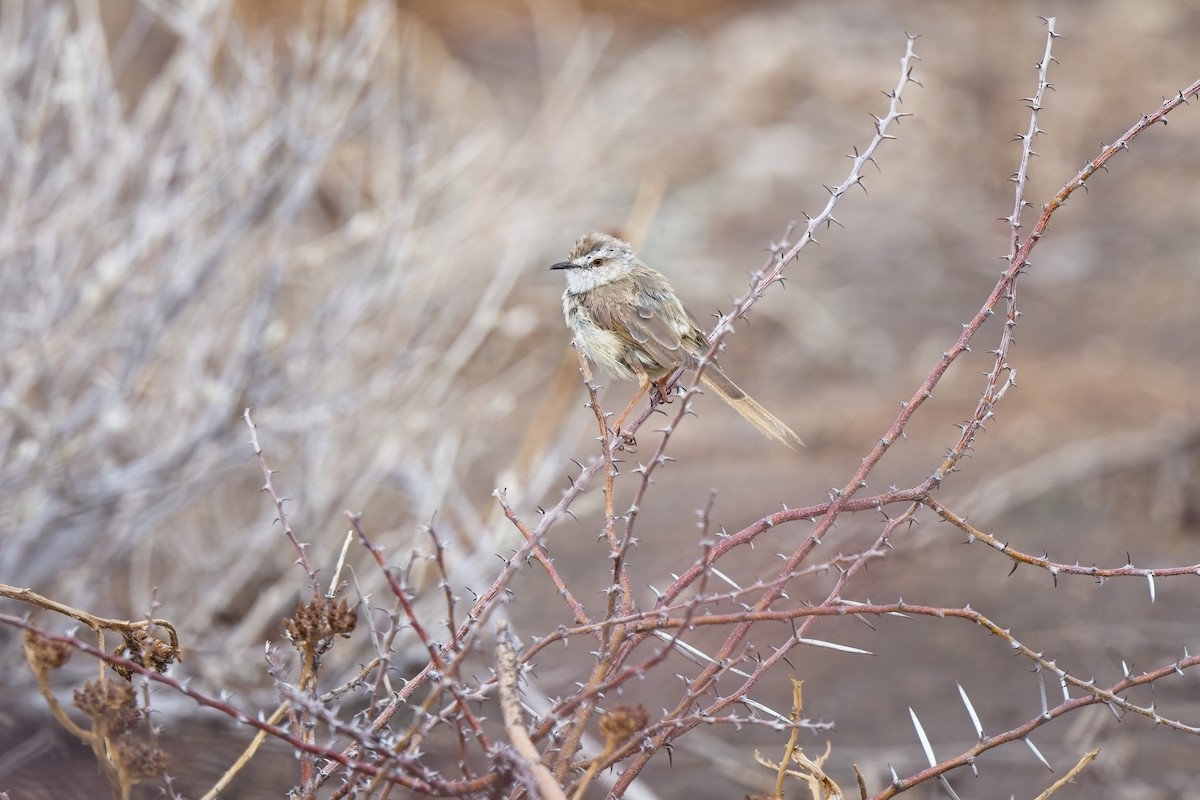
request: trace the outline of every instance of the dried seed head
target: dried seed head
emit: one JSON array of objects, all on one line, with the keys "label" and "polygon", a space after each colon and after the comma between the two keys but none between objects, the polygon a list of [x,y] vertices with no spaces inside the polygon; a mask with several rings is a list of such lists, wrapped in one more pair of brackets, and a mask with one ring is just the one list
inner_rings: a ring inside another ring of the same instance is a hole
[{"label": "dried seed head", "polygon": [[131,732],[142,723],[144,716],[142,709],[131,706],[116,711],[109,722],[109,730],[114,736]]},{"label": "dried seed head", "polygon": [[131,684],[108,680],[97,680],[85,683],[83,687],[74,691],[74,704],[85,714],[100,726],[101,722],[105,728],[112,728],[115,722],[119,726],[128,726],[128,712],[132,710],[136,714],[135,692]]},{"label": "dried seed head", "polygon": [[[142,629],[136,629],[125,633],[122,645],[115,651],[115,655],[125,657],[159,673],[165,673],[172,663],[182,660],[182,649],[172,643],[162,640]],[[126,668],[115,665],[111,668],[128,681],[133,673]]]},{"label": "dried seed head", "polygon": [[135,781],[160,775],[165,772],[169,756],[157,747],[155,743],[139,737],[131,736],[124,736],[117,741],[115,751],[116,757]]},{"label": "dried seed head", "polygon": [[71,654],[71,647],[64,642],[50,639],[32,631],[25,631],[25,650],[26,656],[31,665],[37,669],[48,670],[56,669],[64,665],[68,660]]},{"label": "dried seed head", "polygon": [[648,712],[643,705],[639,704],[635,706],[625,705],[618,705],[602,717],[599,722],[599,726],[606,739],[606,744],[610,747],[619,745],[627,741],[636,735],[648,724],[649,718]]},{"label": "dried seed head", "polygon": [[348,637],[355,630],[357,619],[356,610],[349,607],[344,598],[336,603],[324,598],[319,598],[307,604],[298,603],[293,617],[283,619],[284,629],[290,641],[298,647],[314,647],[323,650],[329,639],[338,636]]}]

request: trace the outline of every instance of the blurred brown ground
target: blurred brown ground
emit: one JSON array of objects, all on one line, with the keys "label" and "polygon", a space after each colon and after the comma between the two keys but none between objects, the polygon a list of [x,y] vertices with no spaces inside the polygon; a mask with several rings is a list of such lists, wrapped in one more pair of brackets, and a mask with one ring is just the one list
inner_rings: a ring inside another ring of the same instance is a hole
[{"label": "blurred brown ground", "polygon": [[[1045,30],[1036,15],[1057,15],[1060,39],[1027,199],[1039,206],[1104,143],[1199,74],[1200,7],[1180,2],[841,2],[428,2],[399,3],[418,18],[514,131],[535,123],[559,59],[568,58],[578,29],[609,30],[594,71],[608,77],[638,63],[653,99],[639,99],[628,158],[579,154],[591,203],[530,226],[538,254],[504,303],[535,315],[511,353],[549,386],[568,342],[559,317],[559,281],[542,269],[586,229],[619,227],[645,182],[665,187],[641,253],[669,276],[697,314],[726,307],[789,221],[820,207],[849,164],[844,154],[870,136],[868,112],[881,113],[908,32],[919,34],[918,87],[909,88],[898,141],[884,144],[879,172],[841,206],[835,226],[791,268],[788,289],[772,291],[730,343],[723,362],[738,381],[798,431],[810,446],[797,455],[771,448],[716,402],[701,402],[702,425],[684,427],[642,520],[634,583],[656,583],[694,558],[692,514],[717,487],[716,523],[735,531],[768,510],[817,502],[845,481],[986,296],[1000,270],[1018,151],[1011,134],[1024,130]],[[1197,476],[1200,189],[1200,117],[1183,107],[1166,128],[1149,132],[1057,216],[1018,289],[1023,319],[1012,356],[1020,378],[971,458],[938,496],[1019,549],[1070,561],[1151,566],[1200,562],[1200,481]],[[874,790],[924,763],[906,709],[918,712],[940,758],[970,747],[974,736],[954,683],[968,691],[991,734],[1038,713],[1037,675],[964,623],[887,620],[817,625],[817,636],[873,651],[875,658],[804,648],[791,659],[806,684],[806,714],[836,722],[830,773],[848,788],[858,763]],[[1200,649],[1194,585],[1187,580],[1159,581],[1153,605],[1144,582],[1058,579],[1024,568],[1009,576],[1010,562],[924,517],[863,580],[861,597],[949,606],[969,603],[1071,669],[1112,684],[1126,661],[1136,672]],[[1118,725],[1106,709],[1090,709],[1040,729],[1032,738],[1060,776],[1087,748],[1102,746],[1102,757],[1058,797],[1198,798],[1196,740],[1131,717]],[[782,739],[764,728],[700,730],[689,747],[657,760],[642,780],[661,797],[735,797],[764,787],[751,753],[777,751]],[[933,469],[973,407],[999,326],[990,324],[875,474],[870,488],[912,484]],[[67,783],[81,796],[104,796],[88,754],[26,709],[7,723],[2,751],[36,728],[42,744],[18,763],[1,759],[0,785],[19,797],[53,796]],[[951,778],[961,797],[1034,796],[1054,780],[1019,743],[985,754],[977,782],[964,772]],[[461,480],[481,509],[530,427],[529,411],[545,400],[534,390],[495,415],[496,440]],[[579,587],[602,588],[594,518],[555,532],[551,547],[563,573]],[[201,763],[226,764],[245,734],[203,734],[171,745],[189,797],[206,786]],[[295,777],[290,753],[261,756],[230,797],[281,797]],[[559,624],[562,610],[532,570],[511,611],[530,633]],[[731,561],[743,577],[766,573],[808,528],[793,525]],[[1166,713],[1194,724],[1200,716],[1196,676],[1162,682],[1152,700]],[[255,31],[294,24],[292,3],[239,2],[237,19]],[[827,555],[864,547],[879,532],[878,516],[843,517]],[[590,453],[591,424],[575,386],[562,424],[576,430],[574,455]],[[636,74],[598,91],[589,112],[624,114],[622,91],[640,92]],[[544,684],[568,687],[588,654],[574,651],[537,671]],[[655,708],[673,702],[682,662],[658,683],[629,690]],[[786,708],[788,685],[783,674],[754,697]],[[158,591],[166,613],[189,602],[186,586]],[[213,634],[245,612],[249,600],[231,600]],[[791,592],[794,599],[823,597],[824,576]],[[161,38],[146,44],[142,76],[153,75]],[[1074,446],[1085,466],[1072,473],[1056,455]],[[462,263],[462,281],[481,280],[488,263]],[[316,231],[347,212],[328,199]],[[203,660],[221,647],[194,630]],[[473,360],[463,371],[463,392],[475,385]],[[607,395],[615,408],[630,388],[616,385]],[[811,753],[824,749],[821,735],[801,742]],[[257,490],[253,473],[240,469],[247,493]],[[907,796],[925,798],[939,792],[931,784]],[[387,516],[386,497],[368,515]]]}]

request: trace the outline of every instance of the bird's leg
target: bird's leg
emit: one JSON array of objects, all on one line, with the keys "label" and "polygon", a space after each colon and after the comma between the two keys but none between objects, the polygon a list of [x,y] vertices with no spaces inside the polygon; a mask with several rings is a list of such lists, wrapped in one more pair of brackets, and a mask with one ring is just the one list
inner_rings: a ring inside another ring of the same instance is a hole
[{"label": "bird's leg", "polygon": [[614,433],[624,439],[627,445],[636,443],[631,435],[623,434],[620,429],[622,424],[626,418],[640,399],[646,392],[651,383],[649,378],[645,371],[638,365],[634,365],[639,382],[639,390],[618,417],[613,426]]}]

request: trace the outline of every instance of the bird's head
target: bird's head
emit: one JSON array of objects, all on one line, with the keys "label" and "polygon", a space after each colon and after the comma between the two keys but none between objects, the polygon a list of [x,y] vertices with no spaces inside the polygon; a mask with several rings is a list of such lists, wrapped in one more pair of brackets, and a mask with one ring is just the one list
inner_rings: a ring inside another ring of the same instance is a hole
[{"label": "bird's head", "polygon": [[567,260],[553,264],[549,269],[565,271],[568,293],[577,294],[620,280],[630,274],[638,262],[632,246],[619,238],[603,233],[590,233],[581,237],[574,245]]}]

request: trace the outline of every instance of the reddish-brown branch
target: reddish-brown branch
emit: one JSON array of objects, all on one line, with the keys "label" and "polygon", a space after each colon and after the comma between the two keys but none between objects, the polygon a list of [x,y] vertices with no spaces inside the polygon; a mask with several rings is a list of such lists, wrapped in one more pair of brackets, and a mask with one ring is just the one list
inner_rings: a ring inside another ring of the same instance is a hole
[{"label": "reddish-brown branch", "polygon": [[474,735],[486,749],[491,749],[490,740],[483,729],[482,724],[468,703],[458,679],[456,668],[447,665],[439,646],[430,638],[412,604],[408,589],[399,582],[397,568],[386,563],[381,550],[372,543],[362,526],[360,514],[348,513],[348,517],[354,530],[363,546],[374,558],[394,595],[404,610],[410,626],[429,654],[431,665],[442,675],[438,686],[447,688],[455,698],[462,720],[468,724]]},{"label": "reddish-brown branch", "polygon": [[527,525],[516,515],[503,492],[498,492],[496,496],[506,518],[519,530],[526,541],[530,554],[543,567],[557,592],[566,602],[578,624],[589,624],[592,618],[566,585],[546,552]]},{"label": "reddish-brown branch", "polygon": [[[971,321],[963,326],[963,331],[953,347],[943,355],[886,432],[863,460],[856,472],[825,510],[813,533],[787,560],[780,574],[796,568],[831,529],[838,516],[847,509],[853,496],[866,485],[866,479],[888,449],[903,434],[915,411],[931,397],[933,390],[951,364],[969,348],[969,343],[988,317],[992,316],[998,300],[1011,290],[1012,283],[1028,262],[1029,254],[1044,234],[1055,211],[1094,173],[1105,166],[1117,152],[1126,148],[1131,140],[1200,90],[1199,80],[1174,97],[1165,101],[1153,114],[1144,116],[1112,145],[1108,145],[1056,194],[1043,210],[1031,233],[1017,250],[1010,264]],[[936,489],[953,470],[969,444],[970,438],[964,430],[961,451],[952,451],[938,468],[923,483],[913,499],[920,500]],[[714,665],[726,660],[741,646],[754,622],[741,622],[735,626],[714,658]],[[651,748],[637,755],[621,775],[614,789],[619,794],[649,761],[656,748]],[[692,697],[709,685],[717,668],[711,664],[689,683],[685,699]],[[766,591],[751,613],[767,610],[784,591],[780,582]],[[627,650],[638,643],[635,635],[626,645]],[[987,397],[978,407],[986,409]],[[743,692],[754,683],[748,680]]]},{"label": "reddish-brown branch", "polygon": [[[65,644],[103,662],[165,686],[189,698],[201,706],[220,712],[236,722],[256,728],[284,742],[298,751],[333,761],[355,772],[371,776],[381,775],[388,781],[415,791],[442,796],[449,796],[482,790],[492,781],[490,777],[467,782],[432,782],[419,777],[392,772],[385,766],[349,758],[335,748],[326,747],[294,735],[284,728],[274,725],[240,710],[223,700],[209,696],[174,678],[147,668],[135,661],[110,654],[74,637],[45,630],[21,618],[0,613],[0,623],[32,632],[45,639]],[[381,754],[398,768],[419,768],[416,763],[398,759],[390,752]]]},{"label": "reddish-brown branch", "polygon": [[1130,564],[1120,567],[1105,568],[1052,561],[1047,557],[1038,557],[1015,550],[992,535],[975,527],[932,497],[925,497],[922,503],[973,539],[983,542],[1014,561],[1047,570],[1055,579],[1060,574],[1078,575],[1102,579],[1121,577],[1134,577],[1149,578],[1200,575],[1200,564],[1174,567],[1152,568],[1140,568]]}]

